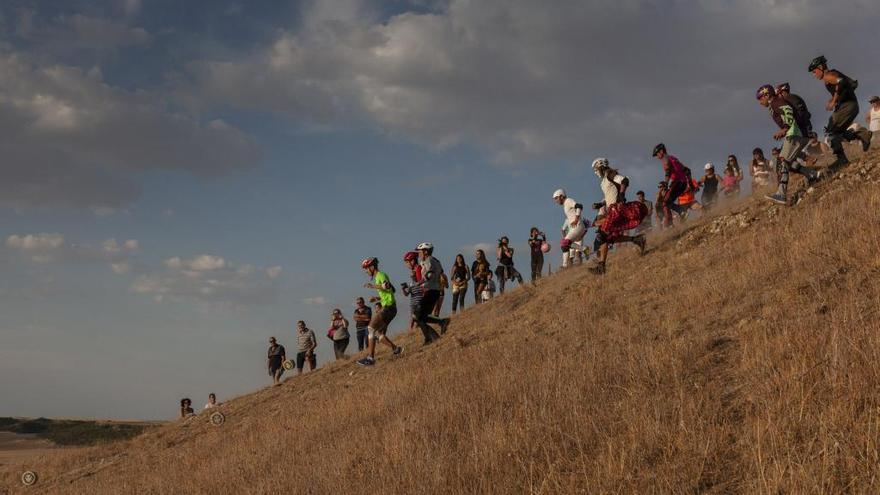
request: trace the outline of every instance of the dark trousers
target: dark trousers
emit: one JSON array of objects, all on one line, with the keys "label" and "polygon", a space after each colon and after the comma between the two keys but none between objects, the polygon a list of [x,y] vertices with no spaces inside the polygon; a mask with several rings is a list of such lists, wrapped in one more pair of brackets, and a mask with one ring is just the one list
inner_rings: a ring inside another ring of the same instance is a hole
[{"label": "dark trousers", "polygon": [[496,274],[499,286],[499,292],[503,294],[504,292],[506,281],[515,279],[520,284],[522,284],[522,275],[515,269],[513,265],[499,265],[496,269]]},{"label": "dark trousers", "polygon": [[670,226],[673,224],[672,219],[672,212],[674,211],[678,214],[680,214],[687,209],[677,204],[677,199],[687,188],[687,183],[683,182],[675,181],[670,183],[668,190],[664,198],[664,202],[663,206],[664,210],[664,226]]},{"label": "dark trousers", "polygon": [[531,281],[534,282],[541,277],[543,269],[544,261],[543,253],[531,253]]},{"label": "dark trousers", "polygon": [[[835,155],[839,157],[845,157],[842,141],[852,141],[858,139],[869,139],[870,134],[865,130],[860,130],[858,133],[848,129],[859,114],[859,106],[857,101],[853,100],[842,103],[838,106],[830,117],[825,130],[829,137],[830,145]],[[861,135],[859,134],[868,134],[868,136]]]},{"label": "dark trousers", "polygon": [[429,290],[424,293],[423,297],[415,314],[416,323],[423,334],[426,344],[439,338],[439,334],[432,327],[428,325],[428,321],[438,322],[439,319],[432,316],[431,313],[438,298],[439,300],[440,290]]},{"label": "dark trousers", "polygon": [[465,307],[465,298],[467,291],[467,286],[461,287],[463,288],[457,289],[453,288],[452,293],[452,312],[455,313],[457,309],[463,310]]},{"label": "dark trousers", "polygon": [[356,338],[358,347],[358,351],[361,351],[366,348],[367,344],[367,329],[366,328],[362,329],[358,329],[356,332]]}]

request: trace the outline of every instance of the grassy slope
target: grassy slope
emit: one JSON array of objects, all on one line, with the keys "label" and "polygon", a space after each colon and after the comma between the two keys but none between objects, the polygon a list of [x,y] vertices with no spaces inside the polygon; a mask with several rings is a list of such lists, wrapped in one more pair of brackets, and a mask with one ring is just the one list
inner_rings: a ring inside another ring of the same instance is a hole
[{"label": "grassy slope", "polygon": [[0,486],[15,489],[18,473],[25,467],[40,471],[41,481],[31,492],[276,493],[879,492],[880,466],[876,435],[880,429],[880,166],[850,165],[844,178],[825,182],[796,208],[780,208],[749,199],[729,214],[653,239],[654,249],[641,260],[628,248],[612,254],[608,274],[596,279],[580,268],[557,274],[536,288],[519,289],[455,318],[449,335],[431,348],[419,349],[416,337],[402,339],[409,347],[401,359],[382,354],[379,365],[369,370],[346,362],[224,404],[228,422],[218,429],[208,426],[203,418],[161,427],[128,441],[48,455],[38,466],[23,466],[0,474]]}]

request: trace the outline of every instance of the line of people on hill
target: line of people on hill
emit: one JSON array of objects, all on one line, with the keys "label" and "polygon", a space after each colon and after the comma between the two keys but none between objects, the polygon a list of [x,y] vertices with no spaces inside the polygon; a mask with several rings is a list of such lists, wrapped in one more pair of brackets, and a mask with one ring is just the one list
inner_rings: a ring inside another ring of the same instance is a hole
[{"label": "line of people on hill", "polygon": [[[710,211],[721,197],[729,199],[739,196],[744,176],[736,155],[729,155],[722,175],[718,176],[712,163],[705,164],[701,178],[695,180],[690,170],[661,143],[654,147],[651,155],[661,163],[665,178],[659,182],[654,202],[647,200],[643,191],[637,191],[635,201],[627,201],[628,178],[610,165],[606,158],[597,158],[592,162],[602,200],[591,205],[596,214],[592,221],[586,218],[583,204],[572,198],[560,187],[551,197],[563,210],[560,245],[563,269],[582,263],[595,251],[597,260],[588,270],[596,275],[605,273],[610,246],[622,243],[633,243],[643,255],[647,247],[645,234],[654,228],[663,229],[685,220],[690,210]],[[812,126],[812,116],[803,98],[791,92],[789,83],[762,85],[756,92],[757,101],[767,109],[778,130],[771,136],[782,145],[772,148],[769,160],[760,147],[754,148],[749,166],[752,192],[776,183],[777,190],[766,198],[781,204],[788,204],[789,174],[802,174],[809,185],[823,177],[815,165],[818,158],[830,152],[836,158],[829,170],[833,172],[849,162],[843,143],[857,141],[866,152],[876,131],[880,131],[880,97],[869,98],[870,109],[865,116],[866,129],[854,122],[860,110],[855,92],[859,82],[830,67],[824,56],[818,56],[809,65],[807,70],[823,83],[831,96],[825,107],[831,114],[825,129],[825,139],[821,141]],[[402,293],[410,298],[410,328],[419,328],[424,338],[424,346],[435,342],[448,331],[450,319],[439,317],[446,289],[452,287],[452,314],[465,308],[468,289],[472,281],[475,305],[493,299],[496,290],[503,293],[510,282],[523,283],[523,277],[514,265],[514,250],[507,236],[501,236],[496,247],[497,264],[493,272],[484,250],[478,248],[470,267],[462,254],[456,255],[448,278],[438,259],[434,257],[434,246],[426,241],[403,255],[411,279],[401,284]],[[383,343],[395,357],[403,352],[403,348],[392,341],[386,332],[398,313],[396,289],[385,272],[379,270],[379,259],[369,256],[360,265],[370,279],[363,287],[377,291],[370,299],[372,309],[362,297],[357,298],[353,315],[358,351],[368,353],[356,363],[366,366],[375,365],[376,344]],[[317,367],[315,333],[301,320],[297,324],[297,353],[295,362],[288,362],[284,347],[272,336],[267,355],[267,367],[274,384],[279,384],[286,367],[301,374],[307,363],[311,371]],[[550,246],[546,234],[536,227],[531,227],[528,240],[531,282],[536,283],[541,277]],[[345,359],[350,339],[349,322],[338,308],[333,310],[327,336],[332,342],[336,359]],[[181,399],[181,418],[193,414],[190,399]],[[591,249],[583,240],[591,227],[597,232]],[[216,397],[212,394],[206,409],[216,404]],[[695,195],[701,191],[699,202]]]}]

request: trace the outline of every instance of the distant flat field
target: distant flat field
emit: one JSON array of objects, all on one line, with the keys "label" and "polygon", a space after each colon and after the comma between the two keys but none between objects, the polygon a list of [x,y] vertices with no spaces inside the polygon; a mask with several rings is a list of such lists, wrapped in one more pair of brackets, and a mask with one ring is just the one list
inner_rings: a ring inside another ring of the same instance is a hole
[{"label": "distant flat field", "polygon": [[37,456],[50,450],[60,448],[52,442],[41,438],[34,434],[22,434],[0,431],[0,466],[8,465],[12,463],[16,463],[33,456]]}]

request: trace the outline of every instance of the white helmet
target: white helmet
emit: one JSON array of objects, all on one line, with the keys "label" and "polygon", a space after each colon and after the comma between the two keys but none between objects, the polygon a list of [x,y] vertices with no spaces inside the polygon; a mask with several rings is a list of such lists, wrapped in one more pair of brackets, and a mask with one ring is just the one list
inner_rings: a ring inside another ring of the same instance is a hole
[{"label": "white helmet", "polygon": [[600,168],[605,168],[609,167],[609,161],[605,158],[600,157],[595,159],[592,163],[592,168],[594,172],[597,176],[601,177]]},{"label": "white helmet", "polygon": [[418,245],[416,249],[419,250],[429,250],[429,251],[433,249],[433,247],[432,243],[428,242],[423,242]]},{"label": "white helmet", "polygon": [[714,169],[714,165],[710,162],[711,163],[706,163],[704,167],[704,171],[705,169],[706,171]]},{"label": "white helmet", "polygon": [[557,189],[553,194],[553,199],[559,198],[562,197],[567,197],[566,193],[564,189]]}]

